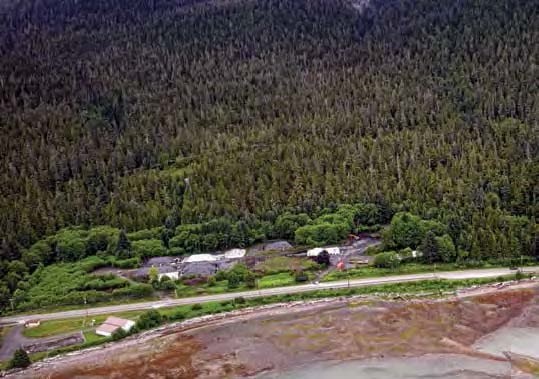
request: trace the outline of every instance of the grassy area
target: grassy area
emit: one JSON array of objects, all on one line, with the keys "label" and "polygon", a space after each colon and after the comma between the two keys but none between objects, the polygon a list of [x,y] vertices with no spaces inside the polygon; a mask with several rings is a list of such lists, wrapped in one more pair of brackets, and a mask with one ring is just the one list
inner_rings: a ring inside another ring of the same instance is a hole
[{"label": "grassy area", "polygon": [[[38,327],[32,328],[27,328],[23,330],[23,336],[31,338],[40,338],[54,335],[67,333],[89,328],[90,326],[91,319],[87,318],[84,325],[84,319],[75,319],[57,320],[43,321]],[[101,323],[107,316],[95,316],[96,324]]]},{"label": "grassy area", "polygon": [[[94,332],[95,328],[104,321],[109,315],[93,315],[86,318],[75,318],[56,320],[43,321],[39,326],[34,328],[24,329],[23,335],[30,338],[39,338],[68,333],[75,332],[80,330],[84,331],[85,336],[87,339],[93,340],[93,336],[99,337]],[[132,319],[136,319],[143,311],[132,311],[130,312],[117,313],[115,316]],[[94,326],[91,325],[92,320],[95,320]]]},{"label": "grassy area", "polygon": [[[246,286],[247,285],[241,284],[235,288],[229,288],[227,280],[219,281],[212,285],[204,284],[194,286],[190,286],[178,283],[176,292],[178,297],[187,297],[216,294],[229,293],[252,290],[254,289]],[[294,277],[289,270],[285,272],[276,273],[263,276],[257,280],[258,284],[258,288],[262,289],[265,288],[272,288],[297,284]],[[311,272],[307,272],[308,275]]]},{"label": "grassy area", "polygon": [[345,271],[332,271],[321,280],[325,282],[352,278],[359,278],[376,277],[396,275],[438,271],[448,271],[462,269],[462,267],[458,267],[454,264],[445,264],[431,265],[425,264],[412,263],[406,264],[393,269],[368,266],[350,269]]},{"label": "grassy area", "polygon": [[276,257],[270,258],[256,265],[256,270],[262,271],[266,274],[273,274],[292,271],[301,270],[313,270],[318,268],[318,264],[312,260],[308,258],[301,258],[291,257],[280,256]]},{"label": "grassy area", "polygon": [[[484,268],[491,268],[508,267],[501,265],[483,263],[471,266],[464,266],[453,263],[439,264],[433,265],[414,263],[408,263],[400,266],[394,269],[377,268],[372,266],[361,267],[344,271],[332,271],[322,279],[323,282],[359,278],[379,277],[384,276],[411,274],[429,272],[461,270],[475,268],[479,269]],[[202,284],[193,286],[178,284],[176,293],[177,297],[188,297],[245,291],[251,289],[243,285],[233,289],[228,288],[226,280],[216,282],[212,287],[206,284]],[[268,288],[292,285],[296,284],[288,271],[266,275],[259,279],[259,288]],[[92,304],[93,307],[144,302],[158,300],[157,296],[149,296],[142,298],[131,298],[99,302]],[[34,313],[56,312],[82,308],[80,303],[72,305],[52,305],[29,311],[23,313],[30,315]],[[283,260],[281,256],[277,259],[269,263],[268,269],[273,269],[278,270],[282,268]],[[5,315],[13,314],[10,312],[6,312]],[[307,272],[311,277],[311,271]]]},{"label": "grassy area", "polygon": [[286,286],[296,284],[294,276],[289,273],[291,272],[283,272],[278,274],[268,275],[263,277],[258,280],[258,284],[259,288],[268,288]]},{"label": "grassy area", "polygon": [[[59,312],[63,311],[76,310],[82,309],[83,303],[79,304],[69,305],[55,305],[47,306],[37,309],[30,310],[22,312],[20,311],[13,312],[9,312],[2,313],[2,316],[21,315],[28,315]],[[160,300],[158,296],[153,295],[140,298],[133,298],[119,299],[112,301],[104,301],[91,304],[91,307],[111,306],[116,305],[137,303]]]},{"label": "grassy area", "polygon": [[85,338],[86,343],[92,343],[90,344],[101,343],[105,342],[110,339],[109,338],[102,336],[96,334],[93,329],[92,330],[86,331],[83,333]]},{"label": "grassy area", "polygon": [[414,263],[407,263],[393,269],[385,268],[380,268],[369,266],[351,269],[344,271],[332,271],[321,280],[325,282],[348,279],[349,278],[354,279],[361,278],[378,277],[396,275],[401,275],[422,273],[431,272],[452,271],[470,269],[483,269],[507,267],[502,265],[483,263],[472,266],[466,266],[455,263],[426,264]]},{"label": "grassy area", "polygon": [[214,285],[205,284],[195,285],[194,286],[182,284],[178,284],[176,292],[178,298],[217,294],[226,293],[230,293],[248,290],[250,289],[244,285],[240,285],[234,289],[228,288],[228,284],[227,280],[217,281]]},{"label": "grassy area", "polygon": [[96,304],[101,302],[122,301],[129,299],[139,299],[152,295],[152,289],[150,285],[136,284],[112,274],[102,275],[94,275],[89,272],[105,262],[96,256],[92,256],[75,263],[59,263],[39,268],[30,276],[28,289],[21,291],[20,299],[16,300],[15,308],[20,311],[29,311],[35,309],[41,310],[46,307],[54,306],[74,305],[79,307],[83,304]]}]

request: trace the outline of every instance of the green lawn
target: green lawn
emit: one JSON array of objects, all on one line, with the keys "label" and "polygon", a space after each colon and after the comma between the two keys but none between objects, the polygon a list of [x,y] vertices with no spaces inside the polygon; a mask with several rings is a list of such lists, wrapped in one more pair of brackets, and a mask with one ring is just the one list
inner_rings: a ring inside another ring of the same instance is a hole
[{"label": "green lawn", "polygon": [[90,343],[92,344],[96,343],[103,342],[107,341],[109,338],[102,336],[98,335],[93,331],[95,330],[91,330],[89,331],[85,331],[84,334],[85,339],[86,343]]},{"label": "green lawn", "polygon": [[190,297],[204,295],[218,294],[230,292],[234,292],[248,290],[247,286],[241,285],[232,289],[228,288],[227,280],[223,280],[215,283],[215,285],[211,286],[207,284],[203,284],[191,286],[186,285],[182,284],[178,284],[176,292],[178,298],[186,297]]},{"label": "green lawn", "polygon": [[256,265],[257,270],[260,270],[267,274],[274,274],[283,272],[287,272],[299,270],[304,270],[304,271],[316,269],[318,267],[317,263],[312,260],[308,258],[301,258],[280,256],[268,259]]},{"label": "green lawn", "polygon": [[270,288],[275,287],[286,286],[296,284],[294,276],[288,272],[278,273],[279,274],[268,275],[263,277],[258,280],[258,284],[259,288]]},{"label": "green lawn", "polygon": [[[177,285],[177,293],[178,297],[186,297],[195,296],[216,294],[238,292],[251,290],[254,288],[249,288],[243,284],[235,288],[228,288],[227,280],[217,282],[212,286],[205,284],[194,286],[189,286],[181,284]],[[259,288],[270,288],[295,284],[295,280],[293,275],[289,271],[274,274],[266,275],[258,279],[258,284]]]},{"label": "green lawn", "polygon": [[453,264],[446,264],[432,265],[411,263],[402,265],[394,269],[378,268],[371,266],[360,267],[342,271],[335,270],[331,272],[322,279],[322,281],[326,282],[351,278],[375,277],[406,274],[412,274],[424,272],[441,271],[449,271],[459,269]]},{"label": "green lawn", "polygon": [[[86,318],[75,318],[56,320],[43,321],[38,327],[34,328],[24,329],[23,335],[30,338],[38,338],[67,333],[83,330],[86,338],[91,335],[101,338],[94,333],[95,328],[101,324],[109,315],[93,315]],[[116,316],[135,320],[140,315],[141,311],[133,311],[129,312],[126,312],[114,314]],[[94,326],[91,325],[92,320],[96,320]]]},{"label": "green lawn", "polygon": [[219,281],[214,284],[216,285],[210,286],[206,284],[199,289],[202,293],[207,294],[217,294],[236,291],[247,289],[245,287],[240,285],[239,287],[233,289],[229,289],[228,286],[228,281],[226,280],[222,280],[224,281]]},{"label": "green lawn", "polygon": [[429,264],[411,263],[406,263],[394,269],[377,268],[372,266],[368,266],[341,271],[336,270],[331,272],[322,279],[323,282],[350,279],[398,275],[415,274],[420,273],[431,272],[450,271],[471,269],[475,268],[480,269],[507,267],[508,266],[494,265],[486,263],[472,267],[468,267],[452,263]]}]

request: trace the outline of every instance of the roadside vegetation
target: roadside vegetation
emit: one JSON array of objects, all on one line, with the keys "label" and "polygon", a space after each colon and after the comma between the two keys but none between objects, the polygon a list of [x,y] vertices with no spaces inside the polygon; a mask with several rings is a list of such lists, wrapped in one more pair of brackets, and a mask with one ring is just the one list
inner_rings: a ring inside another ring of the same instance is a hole
[{"label": "roadside vegetation", "polygon": [[[288,278],[308,279],[317,268],[317,264],[307,259],[291,259],[286,263],[278,258],[270,258],[252,271],[240,265],[210,278],[184,278],[178,283],[172,283],[166,279],[156,282],[157,272],[149,279],[149,283],[134,283],[111,274],[95,276],[90,273],[101,267],[136,268],[144,260],[155,256],[205,252],[220,248],[247,245],[270,238],[295,235],[298,230],[308,230],[311,226],[316,229],[323,218],[323,225],[334,225],[339,234],[330,233],[323,238],[319,237],[316,243],[321,245],[341,240],[353,231],[357,232],[367,222],[373,225],[383,222],[388,215],[384,213],[375,205],[356,204],[321,210],[319,217],[313,221],[309,216],[286,213],[276,218],[274,222],[233,223],[223,218],[200,224],[187,224],[127,233],[117,228],[99,227],[90,229],[68,228],[37,242],[24,252],[21,261],[14,261],[9,264],[17,273],[7,278],[15,289],[9,298],[9,291],[0,292],[0,302],[5,312],[10,307],[15,311],[25,311],[42,307],[91,304],[128,299],[144,298],[152,295],[155,290],[174,291],[177,295],[186,296],[255,287],[262,276],[269,276],[260,282],[262,287],[273,287],[285,282],[294,282],[285,280],[285,272],[289,272]],[[273,274],[283,274],[272,278]],[[342,229],[343,222],[347,227]]]},{"label": "roadside vegetation", "polygon": [[[135,327],[128,333],[121,331],[115,333],[109,338],[96,335],[93,329],[83,326],[88,324],[88,318],[79,318],[45,321],[38,327],[25,331],[25,335],[30,337],[43,337],[83,330],[86,339],[85,343],[58,349],[51,351],[31,354],[30,358],[34,362],[49,357],[94,346],[121,339],[134,334],[161,326],[167,323],[182,321],[202,316],[226,312],[265,305],[298,301],[304,301],[335,297],[343,297],[359,295],[371,295],[383,297],[414,295],[418,294],[437,297],[464,288],[508,280],[521,279],[525,277],[512,275],[504,277],[461,280],[429,280],[405,283],[394,283],[374,286],[339,289],[318,290],[294,294],[279,295],[247,299],[240,297],[230,300],[218,302],[211,302],[173,307],[156,310],[126,312],[115,314],[115,316],[129,318],[136,322]],[[96,325],[105,320],[108,315],[100,315],[91,317],[96,320]],[[9,363],[3,362],[0,367],[9,367]]]},{"label": "roadside vegetation", "polygon": [[[4,311],[30,311],[34,309],[89,305],[151,298],[158,292],[181,297],[283,286],[313,280],[323,268],[329,264],[329,255],[324,263],[305,257],[266,256],[257,263],[249,267],[241,263],[208,277],[186,276],[174,281],[167,277],[158,278],[157,268],[150,269],[148,281],[137,282],[116,276],[114,272],[97,275],[92,273],[98,268],[107,267],[129,268],[138,266],[140,262],[155,255],[185,253],[166,246],[164,240],[155,238],[159,229],[135,232],[128,234],[121,230],[107,227],[88,229],[66,229],[35,244],[23,255],[37,263],[33,271],[23,261],[12,261],[12,265],[25,270],[11,297],[2,300],[9,308],[4,307]],[[385,227],[379,225],[392,214],[388,210],[374,204],[345,205],[323,210],[319,216],[312,219],[307,215],[287,213],[276,218],[275,224],[268,223],[264,233],[255,227],[244,229],[246,235],[259,236],[248,239],[248,243],[271,236],[294,236],[296,242],[313,246],[342,242],[349,234],[372,228],[381,231],[381,244],[369,248],[365,253],[375,257],[369,266],[330,271],[322,280],[326,281],[342,279],[433,271],[507,266],[512,267],[535,264],[537,256],[529,256],[536,253],[535,239],[531,237],[536,224],[527,218],[507,215],[499,210],[497,196],[491,195],[485,211],[485,217],[498,223],[505,231],[500,241],[506,245],[488,245],[492,249],[489,255],[483,254],[459,218],[425,218],[403,211],[394,213]],[[181,239],[213,236],[212,231],[221,230],[217,239],[221,241],[236,228],[221,219],[206,224],[179,226]],[[199,252],[214,246],[201,245]],[[495,233],[485,241],[496,241]],[[43,265],[42,261],[51,261],[51,265]]]},{"label": "roadside vegetation", "polygon": [[151,297],[153,289],[150,285],[142,283],[135,283],[111,274],[101,275],[94,275],[90,274],[95,268],[108,263],[97,257],[90,257],[75,263],[61,263],[48,266],[39,266],[25,281],[21,282],[13,297],[13,305],[17,311],[22,311],[64,305],[75,305],[82,306],[92,304],[131,299],[143,299]]},{"label": "roadside vegetation", "polygon": [[29,366],[32,362],[31,362],[30,358],[24,349],[20,348],[15,351],[15,352],[7,367],[9,368],[7,369],[16,368],[25,368]]},{"label": "roadside vegetation", "polygon": [[384,267],[368,266],[350,269],[343,271],[336,270],[331,272],[321,280],[327,282],[338,280],[366,278],[371,277],[378,277],[396,275],[418,274],[419,273],[453,271],[471,269],[482,269],[506,267],[513,266],[523,267],[536,265],[537,261],[528,258],[522,260],[522,266],[519,259],[517,264],[515,260],[497,261],[474,262],[429,264],[421,263],[400,263],[397,257],[397,264],[393,264],[393,267]]}]

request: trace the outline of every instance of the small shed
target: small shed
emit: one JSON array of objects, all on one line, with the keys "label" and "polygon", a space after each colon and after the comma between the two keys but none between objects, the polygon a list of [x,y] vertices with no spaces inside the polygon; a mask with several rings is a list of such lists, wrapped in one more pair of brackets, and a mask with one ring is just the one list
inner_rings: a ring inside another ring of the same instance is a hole
[{"label": "small shed", "polygon": [[373,259],[372,257],[368,256],[355,256],[357,257],[353,257],[349,258],[349,264],[354,265],[368,265]]},{"label": "small shed", "polygon": [[117,317],[111,316],[106,319],[106,321],[96,329],[96,334],[107,337],[110,337],[114,332],[120,328],[127,332],[135,325],[135,322],[131,320],[119,318]]},{"label": "small shed", "polygon": [[32,328],[40,326],[40,320],[36,319],[31,319],[33,320],[28,320],[24,322],[25,329],[26,328]]}]

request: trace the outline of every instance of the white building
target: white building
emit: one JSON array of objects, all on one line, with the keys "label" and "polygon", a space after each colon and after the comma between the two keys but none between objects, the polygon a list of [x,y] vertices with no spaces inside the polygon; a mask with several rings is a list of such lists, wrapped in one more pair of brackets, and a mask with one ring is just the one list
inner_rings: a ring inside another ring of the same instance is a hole
[{"label": "white building", "polygon": [[214,255],[210,254],[195,254],[186,258],[183,262],[185,263],[206,262],[214,262],[218,260],[218,257]]},{"label": "white building", "polygon": [[246,253],[246,250],[244,249],[240,249],[237,248],[226,251],[223,256],[227,259],[239,259],[244,257]]},{"label": "white building", "polygon": [[319,255],[323,250],[327,251],[329,255],[340,255],[340,248],[338,247],[325,247],[323,248],[314,248],[307,251],[307,256],[310,257],[315,257]]},{"label": "white building", "polygon": [[178,280],[179,278],[179,271],[176,270],[176,271],[161,273],[158,274],[158,278],[160,281],[162,277],[168,277],[172,280]]},{"label": "white building", "polygon": [[28,320],[24,322],[24,326],[27,328],[32,328],[40,326],[40,320],[36,319],[32,320]]},{"label": "white building", "polygon": [[96,334],[107,337],[109,337],[117,330],[121,328],[127,332],[135,325],[135,322],[127,319],[118,318],[118,317],[111,316],[107,318],[105,322],[96,329]]}]

